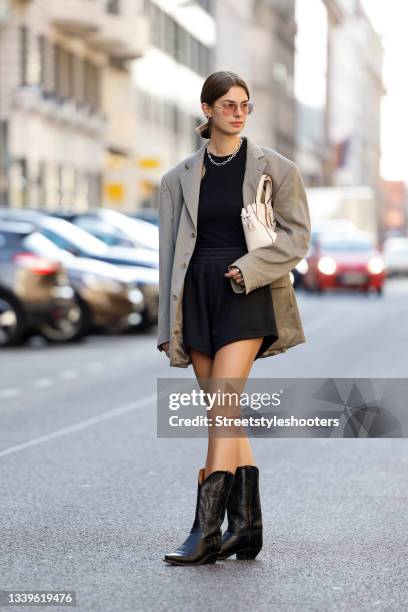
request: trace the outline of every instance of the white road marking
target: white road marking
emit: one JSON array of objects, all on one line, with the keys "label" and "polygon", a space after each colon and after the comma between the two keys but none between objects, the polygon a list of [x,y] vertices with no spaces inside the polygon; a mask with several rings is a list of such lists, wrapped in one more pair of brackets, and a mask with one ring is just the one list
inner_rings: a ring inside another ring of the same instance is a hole
[{"label": "white road marking", "polygon": [[[79,422],[27,441],[13,446],[0,451],[0,458],[19,451],[68,434],[85,428],[134,410],[153,403],[162,397],[168,397],[168,388],[165,388],[160,394],[156,392],[150,395],[124,405],[105,412],[99,415],[92,417]],[[190,380],[180,387],[189,389],[191,384]]]},{"label": "white road marking", "polygon": [[115,417],[149,404],[155,402],[158,396],[155,393],[138,400],[114,409],[108,411],[94,417],[89,418],[69,426],[56,430],[52,432],[13,446],[0,451],[0,458],[11,454],[42,443],[68,434],[77,431],[84,429],[90,426]]}]

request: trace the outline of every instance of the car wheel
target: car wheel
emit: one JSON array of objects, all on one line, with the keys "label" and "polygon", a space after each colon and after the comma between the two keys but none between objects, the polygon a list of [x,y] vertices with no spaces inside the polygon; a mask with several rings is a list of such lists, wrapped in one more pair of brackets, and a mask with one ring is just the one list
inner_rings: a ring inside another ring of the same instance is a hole
[{"label": "car wheel", "polygon": [[40,328],[40,332],[43,337],[50,342],[58,343],[59,342],[69,342],[79,340],[89,333],[91,326],[91,317],[89,309],[86,303],[81,299],[79,295],[75,295],[75,302],[69,311],[68,316],[62,319],[45,323]]},{"label": "car wheel", "polygon": [[383,296],[383,287],[381,286],[376,288],[376,292],[379,297]]},{"label": "car wheel", "polygon": [[15,346],[21,343],[25,329],[25,317],[24,312],[18,301],[6,293],[0,292],[0,347]]}]

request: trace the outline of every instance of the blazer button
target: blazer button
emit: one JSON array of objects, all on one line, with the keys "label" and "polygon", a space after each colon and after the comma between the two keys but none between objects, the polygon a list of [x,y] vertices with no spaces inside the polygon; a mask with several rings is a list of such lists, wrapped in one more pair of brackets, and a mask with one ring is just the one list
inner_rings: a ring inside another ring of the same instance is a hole
[{"label": "blazer button", "polygon": [[172,297],[174,298],[172,299],[177,299],[177,295],[175,294],[174,293]]},{"label": "blazer button", "polygon": [[195,237],[196,233],[195,235],[195,232],[192,232],[191,235],[191,237]]},{"label": "blazer button", "polygon": [[186,268],[187,266],[186,262],[183,262],[182,265],[183,268]]}]

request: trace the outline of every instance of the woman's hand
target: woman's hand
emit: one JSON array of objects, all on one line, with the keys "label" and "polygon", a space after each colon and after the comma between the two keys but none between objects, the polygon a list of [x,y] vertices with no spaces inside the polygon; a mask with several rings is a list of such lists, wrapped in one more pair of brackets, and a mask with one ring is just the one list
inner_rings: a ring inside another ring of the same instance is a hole
[{"label": "woman's hand", "polygon": [[234,266],[229,270],[229,271],[224,274],[225,277],[231,278],[240,284],[240,285],[245,286],[244,280],[241,271],[238,267]]},{"label": "woman's hand", "polygon": [[166,342],[161,345],[167,356],[168,357],[170,357],[169,351],[170,349],[170,343],[168,342]]}]

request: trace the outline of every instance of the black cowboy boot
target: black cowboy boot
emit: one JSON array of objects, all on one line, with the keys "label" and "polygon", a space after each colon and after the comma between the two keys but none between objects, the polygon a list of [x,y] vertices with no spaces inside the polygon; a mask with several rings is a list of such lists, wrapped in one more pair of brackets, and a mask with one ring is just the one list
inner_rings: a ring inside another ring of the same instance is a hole
[{"label": "black cowboy boot", "polygon": [[189,535],[182,545],[170,554],[166,554],[163,560],[173,564],[182,565],[198,565],[206,563],[215,563],[221,548],[221,526],[225,513],[226,506],[233,482],[234,474],[228,471],[214,471],[203,480],[205,469],[201,468],[198,475],[197,497],[195,518]]},{"label": "black cowboy boot", "polygon": [[236,553],[236,559],[254,559],[260,551],[263,543],[262,534],[262,518],[259,489],[259,470],[257,466],[251,465],[237,467],[234,478],[233,485],[227,504],[228,527],[222,536],[221,550],[217,559],[224,559]]}]

